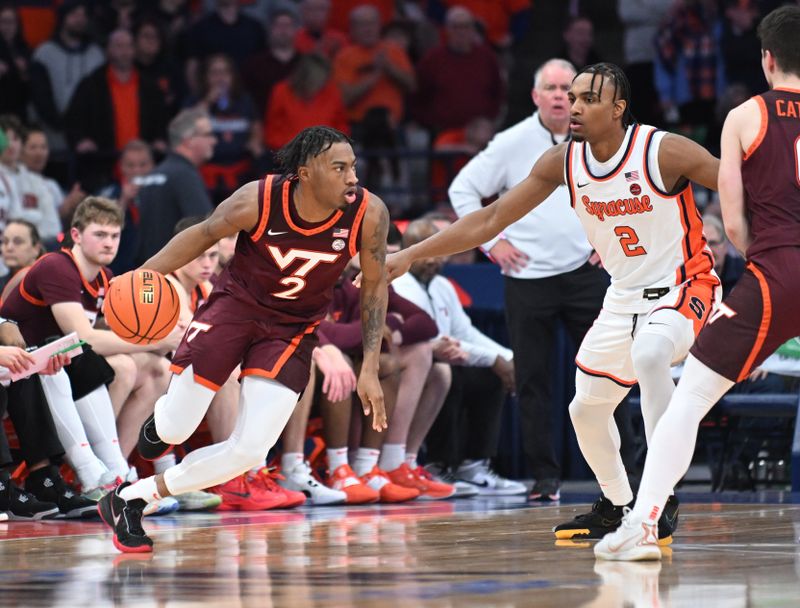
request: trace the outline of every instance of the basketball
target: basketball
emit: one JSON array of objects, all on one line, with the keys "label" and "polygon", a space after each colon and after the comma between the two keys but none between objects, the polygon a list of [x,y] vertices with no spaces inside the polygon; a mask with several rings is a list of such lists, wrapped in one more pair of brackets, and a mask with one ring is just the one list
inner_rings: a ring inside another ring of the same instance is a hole
[{"label": "basketball", "polygon": [[147,345],[165,338],[176,325],[180,314],[179,298],[173,285],[160,273],[145,269],[137,269],[121,275],[112,282],[103,305],[103,313],[110,329],[123,340],[129,343]]}]

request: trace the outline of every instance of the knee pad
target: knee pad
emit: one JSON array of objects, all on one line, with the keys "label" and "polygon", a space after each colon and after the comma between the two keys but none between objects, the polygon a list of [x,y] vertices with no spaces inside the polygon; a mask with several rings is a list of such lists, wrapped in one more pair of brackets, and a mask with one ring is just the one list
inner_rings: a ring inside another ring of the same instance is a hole
[{"label": "knee pad", "polygon": [[605,421],[612,416],[615,409],[619,403],[608,398],[577,391],[575,396],[569,406],[569,414],[574,426],[578,426],[584,424],[593,424],[599,421]]}]

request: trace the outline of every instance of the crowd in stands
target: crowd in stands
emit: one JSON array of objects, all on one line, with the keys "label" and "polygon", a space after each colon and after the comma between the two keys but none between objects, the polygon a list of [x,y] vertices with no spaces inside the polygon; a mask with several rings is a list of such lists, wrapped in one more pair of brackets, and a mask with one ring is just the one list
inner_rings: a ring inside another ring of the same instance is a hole
[{"label": "crowd in stands", "polygon": [[[0,365],[10,367],[22,349],[73,332],[91,345],[82,362],[9,384],[2,392],[20,449],[12,454],[0,432],[0,510],[21,518],[80,517],[118,480],[134,480],[145,463],[132,454],[138,431],[169,382],[169,356],[234,250],[236,239],[226,239],[169,277],[182,299],[181,322],[168,339],[148,347],[132,347],[97,321],[109,278],[141,265],[178,232],[198,221],[240,186],[275,169],[272,154],[305,127],[325,123],[353,136],[362,184],[380,194],[405,231],[392,230],[389,246],[399,248],[431,235],[456,216],[446,195],[453,177],[507,125],[513,104],[511,75],[523,67],[529,81],[537,65],[523,52],[537,28],[561,32],[554,47],[536,49],[535,56],[564,58],[578,68],[607,58],[623,64],[631,81],[634,113],[643,122],[686,132],[715,152],[726,111],[766,86],[757,57],[756,25],[778,0],[618,0],[612,8],[620,24],[613,32],[591,2],[443,0],[64,0],[0,2],[0,231],[2,235]],[[358,292],[349,279],[358,271],[357,258],[339,284],[314,357],[314,373],[281,440],[279,457],[220,487],[160,501],[152,512],[186,509],[256,509],[330,503],[399,502],[481,494],[525,494],[528,488],[493,471],[505,399],[515,391],[514,353],[473,327],[457,287],[441,276],[442,260],[422,260],[392,286],[380,372],[391,425],[381,434],[363,423],[354,389],[361,347]],[[239,398],[236,371],[210,406],[204,431],[153,465],[162,472],[192,446],[228,438]],[[726,240],[712,196],[708,199],[707,235],[727,291],[744,266]],[[535,23],[543,14],[555,18],[552,24]],[[422,205],[408,191],[422,192]]]}]

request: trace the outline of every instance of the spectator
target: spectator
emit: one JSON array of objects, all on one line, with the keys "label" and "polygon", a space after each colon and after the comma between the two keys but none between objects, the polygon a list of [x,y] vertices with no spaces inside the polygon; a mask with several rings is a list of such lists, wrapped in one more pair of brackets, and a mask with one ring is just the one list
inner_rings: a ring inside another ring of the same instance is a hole
[{"label": "spectator", "polygon": [[207,111],[211,119],[212,129],[217,141],[212,158],[200,168],[206,186],[216,199],[224,199],[244,182],[252,167],[251,159],[260,157],[263,152],[261,121],[251,98],[242,88],[236,67],[227,55],[217,54],[208,57],[204,63],[200,78],[199,98],[189,97],[187,104]]},{"label": "spectator", "polygon": [[343,99],[348,111],[348,120],[354,125],[360,125],[370,110],[380,110],[383,122],[394,130],[399,124],[405,112],[405,95],[415,87],[415,76],[409,58],[402,49],[380,38],[381,30],[380,13],[374,6],[362,5],[350,12],[350,30],[351,44],[342,49],[337,55],[334,62],[334,77],[341,89]]},{"label": "spectator", "polygon": [[45,128],[52,150],[62,156],[67,153],[67,143],[63,130],[63,116],[81,80],[105,62],[103,52],[98,46],[92,43],[88,35],[88,26],[87,3],[82,0],[67,0],[58,7],[58,22],[54,37],[37,48],[33,54],[30,77],[31,81],[31,96],[33,107],[38,118]]},{"label": "spectator", "polygon": [[[107,48],[107,64],[99,67],[80,83],[66,113],[68,138],[78,154],[94,154],[99,156],[108,168],[116,159],[117,154],[130,140],[141,139],[162,150],[167,147],[164,140],[167,120],[166,109],[163,102],[163,94],[156,83],[140,73],[134,64],[135,52],[133,36],[127,30],[116,30],[109,36]],[[111,173],[108,169],[102,174]]]},{"label": "spectator", "polygon": [[86,195],[78,182],[74,183],[69,193],[65,195],[60,186],[55,180],[43,174],[47,166],[50,153],[49,144],[44,129],[36,125],[31,125],[26,131],[21,158],[22,162],[30,172],[37,175],[43,179],[52,195],[62,223],[62,227],[69,224],[74,209],[77,205]]},{"label": "spectator", "polygon": [[332,79],[330,63],[324,57],[312,54],[302,57],[287,80],[277,84],[273,90],[264,119],[264,136],[267,147],[272,150],[277,150],[289,141],[302,129],[318,124],[328,125],[346,133],[350,131],[345,109],[339,89]]},{"label": "spectator", "polygon": [[285,79],[297,65],[300,55],[295,47],[294,42],[298,29],[297,15],[290,11],[281,10],[272,13],[268,30],[268,43],[266,49],[252,56],[244,65],[242,76],[245,86],[253,99],[259,115],[263,115],[274,86]]},{"label": "spectator", "polygon": [[333,0],[333,10],[330,15],[329,26],[333,29],[345,33],[349,31],[352,39],[352,20],[350,17],[354,10],[361,7],[369,7],[373,9],[378,18],[379,28],[383,27],[389,23],[394,15],[396,2],[393,0]]},{"label": "spectator", "polygon": [[140,190],[140,224],[149,227],[146,231],[140,232],[135,260],[137,265],[147,260],[170,240],[174,226],[184,217],[207,215],[212,209],[212,204],[197,168],[212,157],[216,140],[208,114],[201,109],[182,110],[169,124],[169,142],[171,150],[166,157],[144,181],[144,186]]},{"label": "spectator", "polygon": [[444,130],[464,128],[473,118],[484,117],[494,121],[498,119],[505,97],[506,88],[501,75],[501,69],[494,53],[481,39],[476,29],[473,15],[463,7],[454,7],[448,11],[445,24],[445,42],[428,52],[417,65],[418,89],[416,96],[414,116],[420,123],[437,133]]},{"label": "spectator", "polygon": [[151,149],[146,143],[140,140],[132,140],[123,148],[118,165],[121,179],[106,186],[100,191],[99,195],[116,201],[124,215],[124,222],[120,238],[119,248],[116,257],[109,265],[116,276],[135,268],[135,258],[139,232],[140,220],[140,215],[138,199],[139,190],[146,181],[146,176],[153,171],[154,165]]},{"label": "spectator", "polygon": [[482,0],[434,0],[429,3],[429,11],[435,19],[443,11],[445,6],[449,8],[460,6],[470,11],[480,23],[490,44],[498,49],[507,49],[514,41],[519,40],[527,33],[531,7],[531,0],[496,0],[492,2],[486,2]]},{"label": "spectator", "polygon": [[174,62],[173,56],[166,48],[166,41],[159,21],[151,16],[139,21],[133,31],[135,39],[135,65],[140,74],[145,76],[158,85],[163,97],[163,101],[169,116],[174,115],[177,111],[184,94],[185,87],[181,72],[181,67]]},{"label": "spectator", "polygon": [[435,139],[432,146],[433,151],[441,154],[430,164],[431,186],[431,198],[434,203],[445,202],[449,200],[447,196],[447,189],[455,176],[466,164],[473,157],[485,148],[495,134],[494,123],[489,118],[480,117],[470,120],[464,128],[442,131]]},{"label": "spectator", "polygon": [[27,170],[20,160],[24,128],[17,118],[12,115],[0,116],[0,129],[3,129],[9,142],[8,146],[0,156],[0,179],[11,194],[10,215],[3,219],[25,219],[36,225],[45,243],[54,243],[61,230],[61,225],[52,191],[41,177]]},{"label": "spectator", "polygon": [[329,19],[331,12],[331,0],[302,0],[300,4],[300,14],[302,26],[295,38],[295,47],[301,53],[315,53],[323,55],[332,60],[340,49],[347,45],[347,38],[344,32],[329,27]]},{"label": "spectator", "polygon": [[[474,327],[459,301],[455,287],[439,273],[445,261],[439,257],[415,261],[408,273],[395,280],[392,284],[399,294],[424,310],[436,322],[438,334],[434,342],[434,359],[450,363],[452,382],[443,406],[426,439],[428,457],[438,474],[455,471],[455,479],[474,485],[480,494],[524,494],[527,490],[523,484],[503,478],[492,471],[490,461],[496,454],[506,393],[514,393],[514,368],[512,352],[484,335]],[[418,220],[409,224],[403,237],[403,247],[408,247],[438,232],[431,220]],[[423,411],[426,406],[424,393],[419,408]]]},{"label": "spectator", "polygon": [[572,63],[578,70],[588,65],[601,62],[602,60],[594,49],[594,26],[591,20],[584,16],[579,15],[569,19],[562,33],[564,44],[563,50],[559,55]]},{"label": "spectator", "polygon": [[248,58],[264,48],[264,32],[262,24],[249,16],[242,14],[238,0],[216,0],[216,9],[195,23],[188,33],[188,56],[194,59],[202,60],[213,54],[224,53],[230,56],[237,65],[241,65]]},{"label": "spectator", "polygon": [[26,117],[29,98],[29,73],[30,51],[22,36],[18,15],[12,3],[4,2],[0,5],[0,91],[4,91],[0,98],[0,114],[13,114],[22,119]]},{"label": "spectator", "polygon": [[9,281],[21,270],[33,264],[45,251],[39,234],[35,225],[25,220],[12,219],[7,224],[0,241],[0,251],[4,265],[9,272],[0,279],[2,295],[0,301],[6,296],[5,288]]},{"label": "spectator", "polygon": [[703,231],[714,258],[714,269],[722,282],[723,299],[725,299],[738,281],[744,271],[745,261],[731,246],[726,236],[722,222],[718,216],[708,213],[703,215]]},{"label": "spectator", "polygon": [[769,88],[763,74],[761,63],[761,44],[756,32],[756,28],[761,18],[783,3],[778,0],[726,0],[721,3],[723,10],[721,24],[721,50],[728,82],[744,84],[751,91],[762,91]]}]

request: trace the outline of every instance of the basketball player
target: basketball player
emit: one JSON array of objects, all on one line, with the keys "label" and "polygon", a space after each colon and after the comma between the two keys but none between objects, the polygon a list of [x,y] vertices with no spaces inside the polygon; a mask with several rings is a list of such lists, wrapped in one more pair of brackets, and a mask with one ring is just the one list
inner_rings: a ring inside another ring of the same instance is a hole
[{"label": "basketball player", "polygon": [[98,505],[102,518],[114,531],[114,545],[123,552],[151,552],[153,543],[141,527],[141,515],[146,503],[170,495],[209,487],[226,481],[262,462],[282,431],[308,381],[316,328],[327,312],[335,282],[350,258],[360,251],[363,274],[361,301],[364,360],[357,388],[366,415],[372,412],[374,429],[387,428],[383,397],[377,373],[387,300],[387,286],[384,264],[389,215],[381,200],[358,186],[351,140],[335,129],[318,126],[305,129],[278,152],[277,159],[286,172],[246,184],[220,205],[207,220],[178,234],[144,266],[168,274],[199,256],[221,238],[239,233],[235,254],[223,272],[206,304],[199,309],[173,359],[174,374],[166,395],[158,400],[154,415],[142,429],[138,448],[145,458],[155,458],[189,437],[203,418],[216,390],[224,383],[236,365],[242,364],[242,377],[238,419],[233,434],[226,441],[196,450],[164,473],[116,488]]},{"label": "basketball player", "polygon": [[660,559],[661,555],[654,541],[654,521],[661,515],[668,492],[688,470],[694,450],[699,422],[713,406],[735,383],[744,379],[782,343],[800,333],[800,276],[800,177],[797,164],[797,143],[800,138],[800,7],[788,4],[769,13],[757,27],[762,46],[762,66],[770,90],[749,100],[731,111],[726,119],[721,136],[720,201],[727,236],[747,260],[747,267],[736,287],[713,314],[693,346],[677,388],[652,437],[637,502],[616,533],[606,536],[594,549],[599,558],[615,560]]},{"label": "basketball player", "polygon": [[[568,188],[571,203],[611,279],[600,314],[582,342],[576,358],[576,393],[569,410],[582,452],[600,484],[602,494],[589,513],[554,528],[557,538],[600,538],[620,525],[624,507],[632,503],[633,495],[619,452],[619,434],[612,418],[614,410],[638,379],[642,394],[642,413],[648,439],[675,388],[669,372],[672,363],[683,359],[710,311],[719,285],[688,179],[716,190],[718,160],[689,139],[635,123],[629,106],[630,90],[626,75],[614,64],[602,63],[586,67],[574,78],[569,93],[572,140],[550,148],[539,158],[526,178],[491,205],[467,215],[434,236],[392,256],[387,264],[392,278],[404,273],[414,260],[451,254],[485,243],[542,202],[562,184]],[[677,500],[671,496],[668,516],[662,520],[661,536],[667,543],[677,519]]]}]

